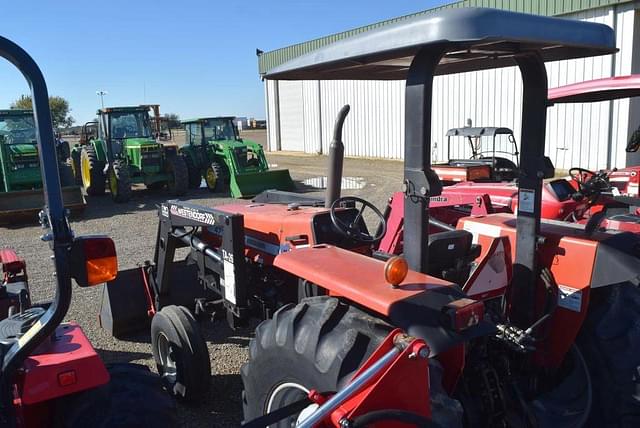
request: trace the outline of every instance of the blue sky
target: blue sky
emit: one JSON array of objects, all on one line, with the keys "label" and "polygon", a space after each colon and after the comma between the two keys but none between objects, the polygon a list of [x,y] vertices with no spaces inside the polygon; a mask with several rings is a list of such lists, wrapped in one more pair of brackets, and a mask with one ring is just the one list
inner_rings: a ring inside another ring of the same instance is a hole
[{"label": "blue sky", "polygon": [[[105,105],[129,105],[145,103],[159,103],[163,112],[177,113],[182,117],[225,114],[264,118],[264,91],[257,72],[256,48],[267,51],[389,18],[422,10],[448,2],[440,0],[342,0],[216,1],[192,0],[172,1],[132,0],[83,1],[77,0],[23,0],[3,2],[0,34],[16,42],[28,51],[40,65],[47,80],[50,94],[62,96],[69,100],[77,124],[91,119],[100,103],[95,90],[106,90]],[[0,108],[8,108],[10,103],[28,90],[22,76],[6,62],[0,62]]]}]

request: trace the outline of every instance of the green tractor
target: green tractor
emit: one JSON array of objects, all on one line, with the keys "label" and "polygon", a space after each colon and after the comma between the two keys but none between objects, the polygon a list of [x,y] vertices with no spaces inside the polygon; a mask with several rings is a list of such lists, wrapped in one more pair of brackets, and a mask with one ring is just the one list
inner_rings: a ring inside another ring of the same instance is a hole
[{"label": "green tractor", "polygon": [[250,197],[268,189],[293,190],[294,186],[288,170],[270,170],[262,146],[257,143],[240,138],[234,122],[235,117],[213,117],[194,119],[182,121],[186,132],[186,144],[180,148],[189,172],[189,185],[193,188],[199,187],[203,177],[207,188],[213,192],[226,192],[228,189],[234,198]]},{"label": "green tractor", "polygon": [[[42,178],[37,146],[35,122],[32,110],[0,110],[0,223],[7,223],[21,217],[37,219],[37,213],[45,206],[42,188]],[[86,204],[80,188],[75,185],[70,166],[66,162],[68,150],[68,144],[59,138],[56,142],[58,151],[58,162],[60,181],[63,188],[63,199],[65,206],[73,211],[81,211]]]},{"label": "green tractor", "polygon": [[188,171],[184,159],[179,155],[177,145],[160,144],[153,136],[148,105],[132,107],[117,107],[98,110],[98,123],[93,125],[89,124],[84,125],[80,144],[73,148],[71,155],[75,171],[88,195],[93,196],[104,195],[107,183],[114,202],[126,202],[132,197],[131,184],[143,183],[149,189],[165,188],[174,196],[184,195],[188,189]]}]

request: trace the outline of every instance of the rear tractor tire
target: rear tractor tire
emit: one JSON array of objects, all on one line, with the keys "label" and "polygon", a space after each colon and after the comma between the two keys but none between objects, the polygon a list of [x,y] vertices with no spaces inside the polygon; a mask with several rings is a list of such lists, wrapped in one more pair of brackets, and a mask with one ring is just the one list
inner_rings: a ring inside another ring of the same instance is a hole
[{"label": "rear tractor tire", "polygon": [[93,146],[87,145],[82,149],[80,157],[80,167],[82,184],[88,196],[99,196],[104,195],[106,179],[103,169],[103,162],[99,161],[95,150]]},{"label": "rear tractor tire", "polygon": [[592,290],[588,315],[578,338],[578,343],[586,361],[590,374],[593,387],[593,403],[589,420],[589,426],[606,427],[610,426],[623,427],[640,427],[640,290],[637,285],[630,283],[623,283]]},{"label": "rear tractor tire", "polygon": [[67,164],[60,164],[59,167],[59,171],[60,183],[61,187],[75,186],[75,179],[73,171],[71,165]]},{"label": "rear tractor tire", "polygon": [[117,203],[126,203],[131,199],[132,195],[130,174],[128,165],[123,160],[114,160],[109,173],[109,186],[112,198]]},{"label": "rear tractor tire", "polygon": [[82,181],[81,164],[81,152],[78,150],[72,150],[70,157],[71,165],[73,173],[75,180],[75,184],[82,185]]},{"label": "rear tractor tire", "polygon": [[211,372],[211,364],[207,346],[198,326],[197,322],[189,310],[181,306],[170,305],[165,307],[154,315],[151,325],[152,350],[158,371],[168,392],[173,396],[180,400],[196,402],[203,398],[210,384]]},{"label": "rear tractor tire", "polygon": [[182,154],[187,168],[189,180],[189,188],[194,189],[199,188],[202,180],[200,169],[196,165],[190,156],[186,154]]},{"label": "rear tractor tire", "polygon": [[167,183],[168,191],[175,196],[181,196],[187,193],[189,186],[189,173],[183,156],[171,154],[166,156],[165,160],[166,164],[166,171],[172,176]]},{"label": "rear tractor tire", "polygon": [[209,167],[205,172],[205,180],[207,187],[211,192],[218,193],[224,192],[228,189],[229,183],[229,171],[226,164],[217,161],[213,161]]},{"label": "rear tractor tire", "polygon": [[85,427],[100,428],[120,427],[125,428],[140,428],[144,427],[167,428],[176,426],[175,415],[175,402],[163,390],[159,377],[144,366],[136,364],[115,364],[109,367],[110,382],[101,387],[81,392],[61,399],[56,403],[53,426],[57,428],[81,428]]}]

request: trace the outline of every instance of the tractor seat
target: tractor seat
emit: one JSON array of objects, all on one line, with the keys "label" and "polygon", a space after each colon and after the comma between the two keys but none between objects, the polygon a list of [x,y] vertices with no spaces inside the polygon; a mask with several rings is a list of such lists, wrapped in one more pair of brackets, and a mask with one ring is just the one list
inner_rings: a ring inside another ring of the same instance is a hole
[{"label": "tractor seat", "polygon": [[429,235],[428,246],[429,257],[428,274],[462,285],[467,279],[469,274],[472,261],[479,256],[480,250],[480,246],[472,244],[473,236],[470,232],[463,230],[453,230],[444,232],[434,233]]},{"label": "tractor seat", "polygon": [[14,339],[18,338],[29,330],[29,329],[44,313],[46,309],[39,307],[35,307],[25,310],[25,311],[11,316],[1,321],[0,322],[0,340]]}]

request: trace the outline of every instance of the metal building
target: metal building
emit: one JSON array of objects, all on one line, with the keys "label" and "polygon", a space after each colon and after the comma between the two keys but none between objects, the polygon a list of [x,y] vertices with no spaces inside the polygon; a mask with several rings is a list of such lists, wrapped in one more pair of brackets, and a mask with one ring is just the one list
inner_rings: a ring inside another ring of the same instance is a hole
[{"label": "metal building", "polygon": [[[334,119],[341,106],[348,103],[353,108],[345,125],[345,151],[348,156],[376,157],[398,159],[404,154],[404,81],[265,81],[265,99],[267,116],[269,149],[313,153],[327,153]],[[264,53],[259,56],[259,72],[263,73],[288,60],[345,37],[414,16],[452,7],[493,7],[528,13],[558,16],[607,24],[615,30],[619,52],[615,55],[547,63],[550,88],[580,81],[640,72],[640,49],[634,49],[640,39],[640,1],[612,0],[465,0],[406,16],[401,17]],[[640,126],[640,100],[620,100],[586,104],[555,105],[548,110],[546,151],[558,169],[566,169],[575,166],[592,169],[624,166],[630,162],[637,163],[638,159],[627,158],[624,148],[631,133]],[[442,108],[434,109],[432,121],[433,161],[441,161],[466,155],[461,152],[448,153],[445,134],[449,128],[465,126],[469,118],[475,126],[500,126],[513,128],[517,139],[520,135],[522,83],[515,67],[511,68],[435,77],[434,86],[434,105]]]}]

